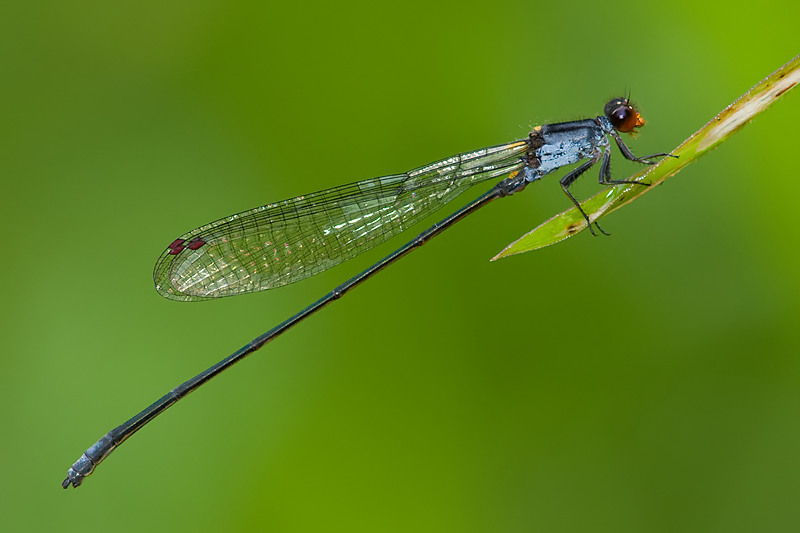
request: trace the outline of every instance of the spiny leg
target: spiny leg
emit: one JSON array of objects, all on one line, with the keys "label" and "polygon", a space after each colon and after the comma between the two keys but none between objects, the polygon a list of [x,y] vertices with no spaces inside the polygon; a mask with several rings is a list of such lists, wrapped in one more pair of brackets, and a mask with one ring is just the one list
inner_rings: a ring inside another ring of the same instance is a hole
[{"label": "spiny leg", "polygon": [[650,160],[651,158],[660,157],[679,157],[668,153],[658,153],[640,157],[635,156],[623,141],[620,136],[616,131],[610,132],[624,157],[629,160],[650,165],[655,164],[655,162]]},{"label": "spiny leg", "polygon": [[[592,223],[576,198],[572,195],[568,189],[571,184],[581,175],[598,162],[602,155],[599,151],[589,160],[573,170],[559,180],[563,190],[586,220],[589,229],[593,236],[597,236],[592,227]],[[605,235],[609,235],[595,221],[594,225]]]},{"label": "spiny leg", "polygon": [[[599,176],[599,184],[604,185],[629,184],[633,184],[646,186],[650,186],[650,184],[644,182],[632,180],[616,180],[612,179],[610,171],[610,155],[611,151],[608,147],[603,154]],[[653,163],[645,163],[649,165]],[[652,155],[647,157],[653,157]]]},{"label": "spiny leg", "polygon": [[[651,184],[639,181],[631,180],[615,180],[611,177],[610,166],[610,150],[608,147],[602,154],[598,153],[593,158],[562,178],[561,183],[563,189],[577,207],[587,221],[590,231],[596,236],[591,227],[592,225],[588,217],[572,194],[568,191],[568,187],[584,172],[598,161],[602,156],[599,178],[599,183],[603,185],[630,184],[648,186]],[[610,132],[624,157],[629,160],[649,165],[656,164],[650,159],[658,157],[679,157],[668,153],[657,153],[642,157],[637,157],[627,146],[616,131]],[[606,235],[611,235],[601,228],[595,220],[594,224],[600,231]]]},{"label": "spiny leg", "polygon": [[[630,184],[648,186],[651,184],[633,180],[616,180],[612,179],[610,171],[610,157],[611,151],[608,147],[603,153],[599,176],[599,183],[603,185]],[[595,222],[596,226],[607,235],[610,235],[606,232]],[[652,154],[647,157],[654,157]],[[647,164],[653,164],[648,162]]]}]

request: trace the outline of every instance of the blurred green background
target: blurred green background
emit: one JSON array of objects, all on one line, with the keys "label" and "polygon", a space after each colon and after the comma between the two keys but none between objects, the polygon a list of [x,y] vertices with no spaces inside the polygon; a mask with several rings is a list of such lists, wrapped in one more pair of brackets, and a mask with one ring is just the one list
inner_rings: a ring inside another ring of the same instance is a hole
[{"label": "blurred green background", "polygon": [[[78,491],[60,489],[66,471],[88,445],[179,383],[243,345],[414,235],[409,235],[294,287],[207,303],[185,304],[162,300],[152,287],[151,268],[165,245],[190,228],[249,207],[368,177],[402,171],[466,150],[523,138],[533,124],[595,116],[609,98],[630,90],[649,124],[630,145],[638,155],[672,149],[743,92],[798,53],[797,1],[704,5],[696,2],[453,3],[183,2],[8,2],[0,8],[2,219],[2,475],[0,511],[6,531],[177,531],[260,530],[295,532],[787,531],[800,524],[800,327],[800,238],[797,220],[799,92],[794,91],[720,148],[641,200],[603,220],[609,239],[583,234],[557,246],[490,264],[488,257],[568,204],[554,177],[484,209],[180,403],[125,444]],[[582,198],[598,190],[594,174],[574,188]],[[614,154],[614,171],[619,177],[639,169]],[[489,185],[456,200],[463,205]]]}]

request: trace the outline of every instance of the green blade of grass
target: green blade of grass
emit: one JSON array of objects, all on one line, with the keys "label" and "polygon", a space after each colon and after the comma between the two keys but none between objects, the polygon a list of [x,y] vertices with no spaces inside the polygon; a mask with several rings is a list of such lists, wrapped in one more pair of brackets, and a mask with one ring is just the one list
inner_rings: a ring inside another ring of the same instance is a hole
[{"label": "green blade of grass", "polygon": [[[747,123],[800,82],[800,54],[752,88],[721,112],[703,127],[688,138],[671,153],[679,158],[668,157],[627,179],[651,183],[650,187],[627,184],[618,185],[595,195],[581,204],[592,222],[625,205],[655,188],[659,184],[716,147],[742,128]],[[493,260],[551,245],[574,235],[587,228],[587,222],[574,206],[548,220],[509,245],[494,257]]]}]

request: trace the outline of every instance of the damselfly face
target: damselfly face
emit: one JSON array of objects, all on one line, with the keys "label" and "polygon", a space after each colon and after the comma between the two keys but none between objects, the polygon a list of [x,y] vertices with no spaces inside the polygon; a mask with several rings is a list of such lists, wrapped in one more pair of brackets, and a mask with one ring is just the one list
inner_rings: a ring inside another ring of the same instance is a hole
[{"label": "damselfly face", "polygon": [[605,105],[604,113],[616,130],[623,133],[636,133],[635,128],[643,126],[645,121],[632,105],[627,98],[622,97],[618,98],[614,98]]}]

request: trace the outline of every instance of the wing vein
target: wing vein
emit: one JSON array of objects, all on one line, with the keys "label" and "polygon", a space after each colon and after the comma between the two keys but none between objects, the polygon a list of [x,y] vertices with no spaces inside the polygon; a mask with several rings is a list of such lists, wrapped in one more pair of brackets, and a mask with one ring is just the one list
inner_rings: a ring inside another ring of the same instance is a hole
[{"label": "wing vein", "polygon": [[157,290],[167,298],[186,301],[201,300],[263,290],[292,283],[330,268],[384,242],[425,218],[473,185],[508,174],[521,168],[527,145],[523,140],[453,156],[404,173],[368,179],[265,205],[211,222],[184,234],[162,253],[155,266],[154,275]]}]

